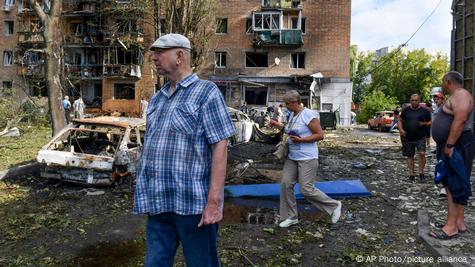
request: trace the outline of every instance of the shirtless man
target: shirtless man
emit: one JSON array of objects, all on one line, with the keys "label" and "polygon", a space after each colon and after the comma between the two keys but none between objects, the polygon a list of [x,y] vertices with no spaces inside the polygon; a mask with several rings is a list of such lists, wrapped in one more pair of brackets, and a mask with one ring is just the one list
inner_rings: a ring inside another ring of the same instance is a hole
[{"label": "shirtless man", "polygon": [[[470,183],[470,175],[472,167],[472,163],[475,152],[475,138],[473,134],[473,120],[474,116],[473,105],[473,98],[470,92],[462,88],[463,78],[461,74],[452,70],[443,77],[442,88],[450,96],[445,103],[439,110],[434,120],[432,130],[433,137],[437,144],[437,159],[443,154],[447,157],[451,157],[455,150],[460,153],[463,159],[464,166],[468,174],[468,183]],[[452,195],[446,179],[442,181],[447,192],[448,212],[446,224],[439,223],[435,225],[441,229],[430,233],[431,236],[438,239],[449,239],[467,230],[467,226],[464,220],[464,208],[467,204],[468,199],[471,193],[458,194],[456,197]]]}]

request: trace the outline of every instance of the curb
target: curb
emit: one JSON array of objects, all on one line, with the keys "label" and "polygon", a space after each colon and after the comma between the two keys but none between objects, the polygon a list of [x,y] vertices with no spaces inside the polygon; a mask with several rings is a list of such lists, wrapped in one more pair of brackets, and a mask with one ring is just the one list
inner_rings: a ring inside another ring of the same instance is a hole
[{"label": "curb", "polygon": [[37,162],[33,162],[28,164],[11,168],[6,170],[0,171],[0,180],[11,178],[16,176],[20,176],[31,173],[38,172],[40,171],[40,166],[41,168],[42,163]]},{"label": "curb", "polygon": [[[437,240],[429,236],[428,234],[431,229],[429,221],[429,216],[427,210],[418,210],[417,218],[418,226],[418,236],[420,240],[429,251],[434,257],[444,257],[444,256],[448,257],[451,255],[450,251],[446,248]],[[449,262],[441,262],[438,266],[445,266],[449,267],[456,266],[460,265],[455,265]]]}]

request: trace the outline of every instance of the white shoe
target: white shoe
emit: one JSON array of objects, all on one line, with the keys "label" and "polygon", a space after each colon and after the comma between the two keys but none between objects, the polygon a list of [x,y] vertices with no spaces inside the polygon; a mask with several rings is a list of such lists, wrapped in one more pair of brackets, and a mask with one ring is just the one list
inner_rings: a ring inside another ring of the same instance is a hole
[{"label": "white shoe", "polygon": [[338,205],[331,215],[331,221],[333,224],[337,223],[341,215],[341,210],[342,206],[341,201],[338,201]]},{"label": "white shoe", "polygon": [[298,219],[291,219],[289,218],[283,221],[279,224],[279,227],[284,228],[286,228],[299,223]]},{"label": "white shoe", "polygon": [[439,195],[445,197],[447,196],[446,189],[445,188],[441,188]]}]

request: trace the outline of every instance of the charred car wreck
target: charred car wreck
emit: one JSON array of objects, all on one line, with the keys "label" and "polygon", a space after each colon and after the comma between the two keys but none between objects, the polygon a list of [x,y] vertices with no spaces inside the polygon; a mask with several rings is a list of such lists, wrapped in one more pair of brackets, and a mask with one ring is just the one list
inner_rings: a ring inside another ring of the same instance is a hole
[{"label": "charred car wreck", "polygon": [[145,120],[138,118],[112,117],[95,117],[97,118],[77,119],[64,129],[39,151],[37,161],[44,164],[44,169],[41,173],[42,177],[57,179],[69,182],[86,185],[110,185],[126,177],[135,178],[136,166],[141,154],[145,127]]}]

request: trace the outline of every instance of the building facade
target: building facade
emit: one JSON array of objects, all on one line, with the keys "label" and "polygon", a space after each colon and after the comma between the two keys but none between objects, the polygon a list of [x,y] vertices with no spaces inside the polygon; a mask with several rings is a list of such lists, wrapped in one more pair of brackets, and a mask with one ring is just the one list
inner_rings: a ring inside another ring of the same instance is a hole
[{"label": "building facade", "polygon": [[451,46],[450,65],[450,69],[460,72],[464,78],[464,88],[468,89],[475,97],[475,84],[473,80],[475,76],[475,48],[474,50],[475,42],[475,16],[474,12],[475,0],[453,0],[452,3],[453,26],[451,34]]},{"label": "building facade", "polygon": [[213,49],[201,74],[214,81],[220,88],[228,105],[237,108],[246,102],[248,106],[265,107],[283,103],[282,97],[289,90],[298,90],[301,94],[305,106],[320,111],[338,111],[340,115],[340,124],[349,126],[351,118],[352,85],[349,79],[349,59],[350,37],[351,1],[343,0],[308,0],[304,1],[288,0],[220,0],[222,6],[216,15],[216,33],[211,45]]},{"label": "building facade", "polygon": [[2,60],[0,67],[0,94],[13,94],[23,98],[26,94],[21,90],[23,89],[20,77],[17,73],[17,67],[15,63],[15,55],[18,39],[18,32],[19,30],[17,18],[17,3],[13,0],[3,0],[0,4],[1,8],[0,13],[1,20],[0,45]]},{"label": "building facade", "polygon": [[[64,95],[69,95],[74,99],[81,95],[86,105],[86,112],[112,112],[117,111],[130,115],[138,115],[140,111],[140,98],[150,98],[154,91],[157,78],[153,75],[148,53],[148,48],[154,38],[153,29],[145,24],[145,10],[139,5],[130,1],[110,0],[63,0],[59,29],[62,34],[62,44],[60,54],[62,71],[61,80]],[[4,46],[4,63],[0,71],[3,79],[12,77],[14,88],[24,88],[29,95],[47,96],[44,55],[39,50],[45,47],[42,24],[26,0],[3,0],[13,7],[7,12],[4,7],[2,13],[4,28],[13,20],[14,28],[12,38],[0,38],[3,41],[8,41],[8,46]],[[38,1],[47,14],[50,7],[49,0]],[[10,50],[14,50],[13,63],[7,57]],[[2,75],[7,72],[12,75]]]}]

